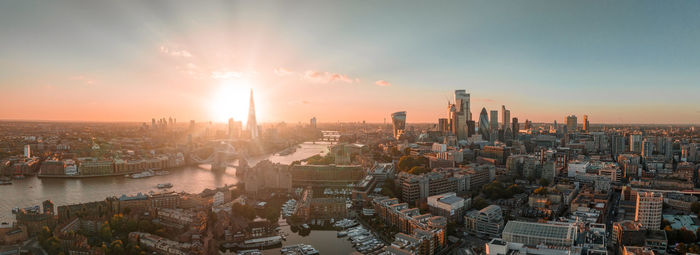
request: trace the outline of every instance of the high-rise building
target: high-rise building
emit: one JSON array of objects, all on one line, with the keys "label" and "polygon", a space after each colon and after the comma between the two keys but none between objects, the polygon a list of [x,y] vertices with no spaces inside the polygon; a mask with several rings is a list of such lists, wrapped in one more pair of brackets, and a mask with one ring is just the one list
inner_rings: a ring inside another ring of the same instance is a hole
[{"label": "high-rise building", "polygon": [[644,158],[651,156],[653,152],[653,143],[648,139],[644,139],[642,143],[642,151],[641,153]]},{"label": "high-rise building", "polygon": [[574,133],[577,129],[577,117],[574,115],[569,115],[571,116],[567,116],[566,121],[567,129],[569,133]]},{"label": "high-rise building", "polygon": [[446,118],[439,118],[438,121],[438,130],[443,133],[447,133],[450,131],[449,124],[449,120]]},{"label": "high-rise building", "polygon": [[612,134],[612,147],[611,151],[614,158],[617,158],[617,156],[625,152],[625,141],[624,136],[616,134]]},{"label": "high-rise building", "polygon": [[492,134],[493,133],[499,129],[498,118],[498,111],[496,110],[491,110],[490,113],[490,129],[492,130]]},{"label": "high-rise building", "polygon": [[259,131],[257,124],[255,110],[254,98],[253,94],[253,90],[251,88],[250,94],[250,98],[249,111],[247,123],[247,128],[250,134],[250,138],[252,139],[256,139],[260,136]]},{"label": "high-rise building", "polygon": [[483,107],[482,110],[480,114],[479,123],[479,127],[478,131],[484,140],[489,140],[490,129],[489,128],[489,120],[487,110]]},{"label": "high-rise building", "polygon": [[502,117],[501,115],[502,121],[501,119],[502,129],[505,131],[511,129],[510,124],[510,110],[506,109],[505,105],[502,105]]},{"label": "high-rise building", "polygon": [[513,117],[512,120],[512,128],[513,136],[517,141],[518,137],[519,131],[519,126],[518,119],[517,117]]},{"label": "high-rise building", "polygon": [[470,103],[470,94],[463,90],[455,90],[454,99],[454,113],[451,117],[453,129],[454,134],[457,136],[458,140],[463,140],[467,138],[467,121],[471,120]]},{"label": "high-rise building", "polygon": [[24,148],[24,157],[26,158],[30,158],[31,156],[31,146],[29,145],[25,145]]},{"label": "high-rise building", "polygon": [[310,120],[310,128],[315,129],[317,128],[317,119],[316,117],[312,117]]},{"label": "high-rise building", "polygon": [[664,152],[665,158],[667,160],[669,160],[673,158],[673,138],[671,137],[666,137]]},{"label": "high-rise building", "polygon": [[639,134],[631,134],[630,137],[629,141],[630,147],[629,151],[636,153],[641,153],[642,149],[641,147],[642,145],[642,136]]},{"label": "high-rise building", "polygon": [[588,115],[584,115],[583,126],[582,130],[585,132],[588,132],[589,130],[589,124]]},{"label": "high-rise building", "polygon": [[152,118],[152,124],[151,126],[154,130],[156,127],[156,119],[154,118]]},{"label": "high-rise building", "polygon": [[467,136],[470,137],[475,134],[475,121],[471,120],[468,120],[467,123]]},{"label": "high-rise building", "polygon": [[189,128],[190,130],[194,130],[195,126],[195,122],[194,120],[190,120]]},{"label": "high-rise building", "polygon": [[660,229],[662,219],[663,197],[662,193],[654,192],[641,192],[637,192],[635,220],[640,223],[647,229],[651,229],[656,230]]},{"label": "high-rise building", "polygon": [[406,124],[406,112],[404,111],[399,111],[401,112],[396,112],[391,114],[391,116],[393,127],[393,132],[394,138],[398,140],[405,132]]},{"label": "high-rise building", "polygon": [[465,90],[455,90],[455,103],[457,112],[464,117],[464,121],[471,120],[470,101],[470,95],[468,92],[467,94]]}]

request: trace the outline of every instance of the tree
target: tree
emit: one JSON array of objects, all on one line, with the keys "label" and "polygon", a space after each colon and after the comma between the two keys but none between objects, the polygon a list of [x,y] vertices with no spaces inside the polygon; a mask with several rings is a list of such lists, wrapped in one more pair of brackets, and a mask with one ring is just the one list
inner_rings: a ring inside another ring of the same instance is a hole
[{"label": "tree", "polygon": [[407,172],[416,166],[427,166],[428,164],[428,160],[426,157],[420,156],[402,156],[399,160],[398,164],[398,168],[400,171]]},{"label": "tree", "polygon": [[408,172],[408,173],[416,175],[418,175],[429,172],[430,171],[426,168],[422,166],[413,166]]},{"label": "tree", "polygon": [[700,213],[700,202],[693,202],[691,205],[691,211],[696,214]]},{"label": "tree", "polygon": [[540,180],[540,184],[542,187],[546,187],[549,186],[550,182],[549,180],[545,178],[541,178]]},{"label": "tree", "polygon": [[480,198],[476,198],[472,204],[472,208],[476,210],[480,210],[488,206],[490,204],[483,199],[479,197]]}]

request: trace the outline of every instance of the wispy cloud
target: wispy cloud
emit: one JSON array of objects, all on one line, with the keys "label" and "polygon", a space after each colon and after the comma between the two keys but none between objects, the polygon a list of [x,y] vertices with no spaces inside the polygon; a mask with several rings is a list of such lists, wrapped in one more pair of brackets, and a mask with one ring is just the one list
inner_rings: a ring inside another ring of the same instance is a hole
[{"label": "wispy cloud", "polygon": [[242,73],[238,72],[228,71],[215,71],[211,73],[211,77],[214,79],[220,79],[218,80],[225,79],[240,78],[242,77]]},{"label": "wispy cloud", "polygon": [[295,74],[294,72],[282,67],[279,67],[274,69],[274,74],[280,76],[286,76]]},{"label": "wispy cloud", "polygon": [[97,82],[95,80],[86,76],[82,75],[78,75],[76,76],[70,77],[70,80],[76,81],[86,85],[93,85]]},{"label": "wispy cloud", "polygon": [[343,83],[359,83],[361,79],[357,78],[352,78],[347,75],[338,73],[323,71],[312,70],[308,70],[303,72],[297,72],[285,68],[279,67],[274,69],[273,68],[273,73],[278,76],[284,77],[285,76],[295,76],[302,80],[309,81],[315,83],[322,83],[324,84],[340,82]]},{"label": "wispy cloud", "polygon": [[392,86],[393,85],[389,82],[384,80],[379,80],[375,82],[376,85],[384,87]]},{"label": "wispy cloud", "polygon": [[313,70],[309,70],[303,73],[303,78],[306,80],[317,83],[330,83],[339,82],[348,83],[352,83],[355,81],[346,75],[337,73],[327,72],[322,72]]},{"label": "wispy cloud", "polygon": [[175,57],[180,57],[189,58],[194,56],[188,51],[183,49],[179,49],[178,47],[170,47],[162,45],[159,48],[159,49],[161,53]]}]

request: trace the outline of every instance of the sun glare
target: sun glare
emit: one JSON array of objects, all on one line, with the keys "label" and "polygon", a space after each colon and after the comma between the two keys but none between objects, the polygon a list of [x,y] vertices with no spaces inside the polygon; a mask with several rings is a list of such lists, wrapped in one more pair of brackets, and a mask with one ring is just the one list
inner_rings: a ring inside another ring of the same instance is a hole
[{"label": "sun glare", "polygon": [[210,114],[214,121],[221,122],[226,122],[230,117],[237,121],[241,121],[245,124],[247,119],[249,100],[251,86],[247,81],[241,80],[225,80],[220,83],[219,87],[211,97],[210,110]]}]

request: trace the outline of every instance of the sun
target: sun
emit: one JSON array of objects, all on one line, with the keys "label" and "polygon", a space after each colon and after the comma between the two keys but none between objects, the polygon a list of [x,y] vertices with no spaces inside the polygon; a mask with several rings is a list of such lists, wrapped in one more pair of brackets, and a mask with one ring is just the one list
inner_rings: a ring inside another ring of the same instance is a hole
[{"label": "sun", "polygon": [[236,121],[242,121],[244,125],[247,120],[250,90],[251,88],[250,84],[245,80],[222,80],[218,88],[211,97],[211,101],[209,105],[209,111],[214,121],[219,122],[227,122],[229,118],[233,118]]}]

